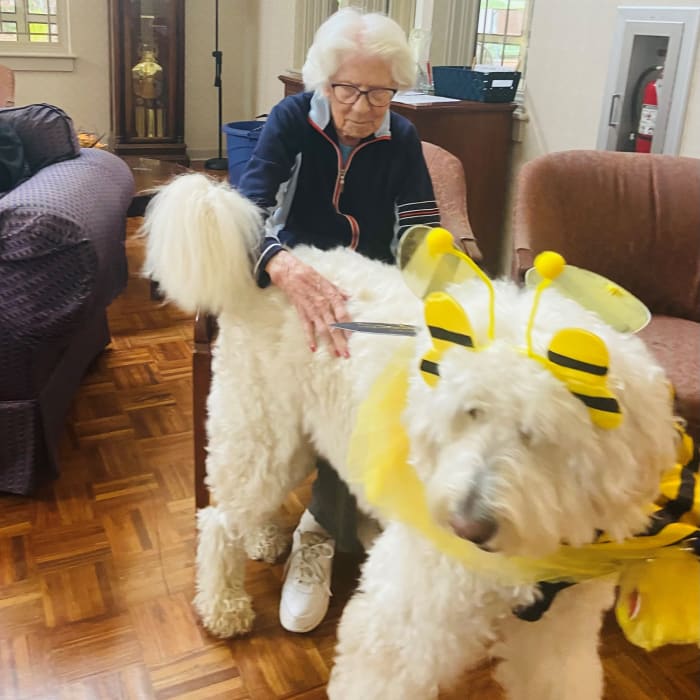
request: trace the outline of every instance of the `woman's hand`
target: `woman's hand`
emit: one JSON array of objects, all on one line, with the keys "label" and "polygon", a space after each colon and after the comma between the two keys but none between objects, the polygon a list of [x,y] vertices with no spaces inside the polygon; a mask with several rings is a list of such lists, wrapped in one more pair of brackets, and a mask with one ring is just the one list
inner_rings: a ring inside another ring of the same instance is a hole
[{"label": "woman's hand", "polygon": [[348,345],[345,332],[332,328],[331,324],[350,320],[345,303],[349,297],[315,270],[301,261],[288,251],[281,251],[268,261],[266,269],[273,284],[282,290],[296,308],[302,323],[310,349],[315,352],[317,345],[317,338],[323,339],[338,356],[349,357]]}]

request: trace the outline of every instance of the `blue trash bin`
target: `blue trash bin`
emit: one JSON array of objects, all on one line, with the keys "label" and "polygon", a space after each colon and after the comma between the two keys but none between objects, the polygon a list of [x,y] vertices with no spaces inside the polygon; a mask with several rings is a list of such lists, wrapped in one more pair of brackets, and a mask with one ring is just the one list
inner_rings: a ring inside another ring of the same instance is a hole
[{"label": "blue trash bin", "polygon": [[247,163],[254,150],[265,121],[253,120],[247,121],[230,122],[222,126],[222,131],[226,136],[229,179],[231,185],[236,186]]}]

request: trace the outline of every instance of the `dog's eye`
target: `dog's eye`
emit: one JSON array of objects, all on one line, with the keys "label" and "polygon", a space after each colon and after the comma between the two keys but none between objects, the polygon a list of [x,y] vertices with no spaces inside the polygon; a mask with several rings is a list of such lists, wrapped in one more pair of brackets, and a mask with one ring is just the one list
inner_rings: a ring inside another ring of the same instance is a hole
[{"label": "dog's eye", "polygon": [[519,430],[519,437],[521,441],[524,445],[529,446],[532,442],[532,433],[529,429],[521,428]]},{"label": "dog's eye", "polygon": [[483,409],[476,407],[471,407],[466,410],[466,415],[470,418],[474,420],[481,418],[483,415]]}]

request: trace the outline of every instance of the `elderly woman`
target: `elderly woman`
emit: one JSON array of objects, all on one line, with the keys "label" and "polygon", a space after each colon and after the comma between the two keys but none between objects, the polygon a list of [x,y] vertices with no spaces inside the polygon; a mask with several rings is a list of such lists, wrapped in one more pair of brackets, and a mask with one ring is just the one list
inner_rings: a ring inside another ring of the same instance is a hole
[{"label": "elderly woman", "polygon": [[[303,67],[303,81],[308,92],[288,97],[274,107],[239,184],[239,190],[262,208],[266,216],[264,238],[254,270],[260,286],[277,285],[296,307],[312,353],[322,344],[338,357],[349,357],[346,335],[331,324],[348,320],[345,293],[293,255],[294,245],[309,244],[325,250],[343,245],[371,258],[393,262],[398,239],[413,224],[439,225],[439,214],[419,139],[412,123],[389,110],[395,92],[413,86],[416,67],[404,33],[394,21],[380,14],[361,14],[349,8],[332,15],[318,30]],[[312,499],[295,532],[280,603],[280,621],[289,631],[304,632],[315,628],[325,616],[329,603],[331,564],[335,546],[350,551],[358,548],[355,500],[327,462],[319,461]]]}]

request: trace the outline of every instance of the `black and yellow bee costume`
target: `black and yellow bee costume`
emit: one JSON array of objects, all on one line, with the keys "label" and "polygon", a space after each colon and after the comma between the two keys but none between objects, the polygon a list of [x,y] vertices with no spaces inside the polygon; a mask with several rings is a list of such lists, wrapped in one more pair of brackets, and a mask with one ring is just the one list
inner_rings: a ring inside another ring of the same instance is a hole
[{"label": "black and yellow bee costume", "polygon": [[[557,590],[574,583],[599,577],[616,576],[619,588],[616,616],[628,640],[649,650],[668,643],[700,643],[700,490],[698,472],[700,460],[698,449],[679,423],[678,461],[662,479],[657,500],[651,505],[649,526],[643,533],[622,542],[613,542],[602,532],[595,542],[578,548],[563,546],[552,556],[538,560],[503,556],[483,551],[435,523],[428,509],[423,485],[408,462],[409,442],[401,421],[407,393],[410,359],[400,356],[379,380],[360,409],[348,456],[349,478],[363,488],[368,501],[388,518],[406,523],[431,541],[440,551],[503,583],[539,583],[543,596],[541,603],[515,613],[526,619],[537,619],[545,612]],[[606,383],[608,356],[603,340],[582,329],[563,329],[554,335],[545,358],[532,351],[531,333],[540,294],[565,267],[562,257],[548,252],[537,269],[544,280],[537,287],[527,334],[527,356],[541,363],[587,406],[591,422],[604,429],[614,429],[621,420],[619,405]],[[450,347],[459,346],[476,352],[480,350],[465,311],[445,292],[433,290],[440,267],[427,261],[445,254],[460,256],[473,265],[463,254],[451,249],[451,238],[433,230],[426,239],[428,251],[418,248],[416,270],[402,269],[411,289],[424,288],[425,318],[433,343],[419,365],[425,383],[433,387],[440,379],[440,357]],[[493,291],[489,281],[476,267],[474,271],[492,291],[489,343],[493,338]],[[614,286],[616,295],[627,294]],[[369,439],[380,433],[383,440]]]}]

